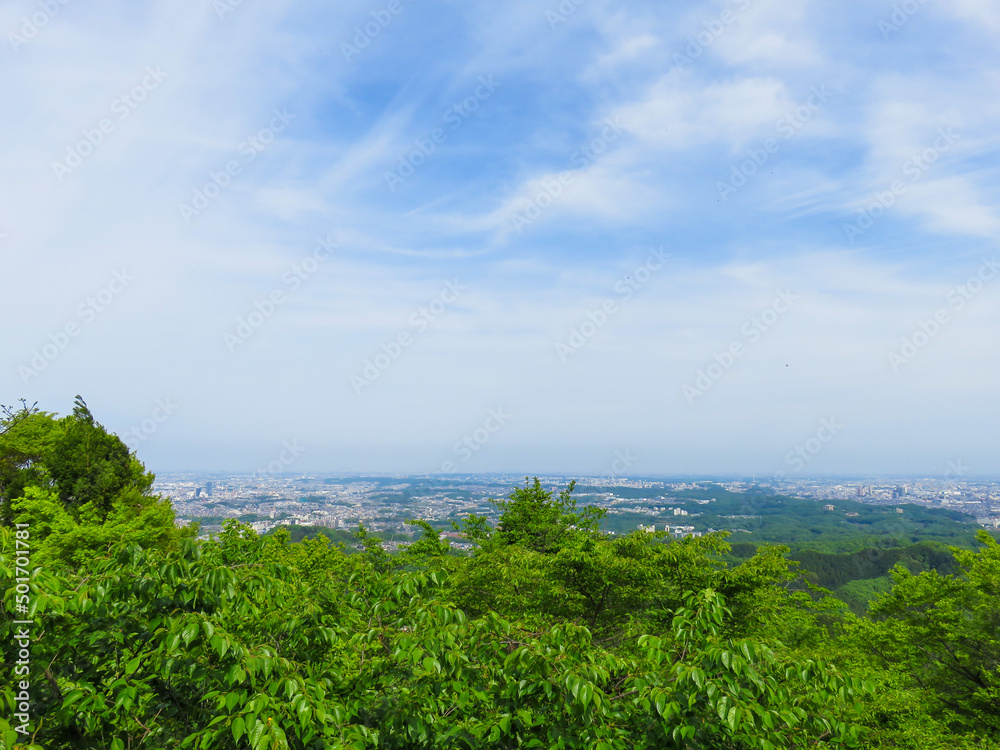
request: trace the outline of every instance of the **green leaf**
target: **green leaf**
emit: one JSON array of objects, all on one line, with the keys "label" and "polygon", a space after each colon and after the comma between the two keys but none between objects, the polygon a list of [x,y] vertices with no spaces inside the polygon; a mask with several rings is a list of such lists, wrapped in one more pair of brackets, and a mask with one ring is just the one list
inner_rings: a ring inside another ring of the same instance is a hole
[{"label": "green leaf", "polygon": [[296,710],[300,724],[304,727],[308,727],[311,722],[312,718],[312,709],[307,700],[302,700],[299,704]]},{"label": "green leaf", "polygon": [[138,669],[140,662],[140,657],[137,656],[128,662],[125,667],[125,676],[131,675]]},{"label": "green leaf", "polygon": [[570,690],[574,698],[578,698],[578,694],[580,689],[581,684],[581,680],[573,674],[567,676],[566,683]]},{"label": "green leaf", "polygon": [[724,696],[719,700],[717,706],[717,710],[720,720],[725,721],[726,719],[727,713],[729,706],[728,698]]},{"label": "green leaf", "polygon": [[245,724],[242,717],[237,717],[233,722],[231,729],[235,743],[239,741],[241,737],[245,732]]},{"label": "green leaf", "polygon": [[655,698],[655,706],[657,711],[663,718],[667,718],[665,712],[665,708],[667,701],[667,697],[665,692],[660,691]]},{"label": "green leaf", "polygon": [[734,706],[729,711],[726,720],[726,722],[732,732],[733,731],[735,734],[737,723],[739,719],[739,709]]},{"label": "green leaf", "polygon": [[183,630],[181,635],[186,645],[189,645],[197,635],[199,629],[197,622],[191,622]]},{"label": "green leaf", "polygon": [[256,750],[260,743],[266,729],[266,725],[262,722],[258,721],[257,722],[249,735],[249,739],[252,747]]}]

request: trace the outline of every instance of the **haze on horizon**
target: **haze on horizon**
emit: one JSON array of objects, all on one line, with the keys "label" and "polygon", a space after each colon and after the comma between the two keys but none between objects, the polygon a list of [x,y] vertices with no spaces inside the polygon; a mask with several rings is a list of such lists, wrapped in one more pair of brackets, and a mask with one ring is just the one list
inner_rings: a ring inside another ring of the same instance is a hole
[{"label": "haze on horizon", "polygon": [[4,273],[1,398],[67,414],[79,392],[105,427],[122,435],[151,471],[251,471],[288,454],[288,472],[602,474],[625,454],[632,475],[944,475],[956,460],[973,476],[1000,475],[997,323],[1000,318],[1000,174],[996,155],[1000,128],[1000,6],[969,0],[945,3],[721,1],[717,2],[441,2],[167,2],[43,5],[17,0],[0,7],[3,170],[0,174],[0,260]]}]

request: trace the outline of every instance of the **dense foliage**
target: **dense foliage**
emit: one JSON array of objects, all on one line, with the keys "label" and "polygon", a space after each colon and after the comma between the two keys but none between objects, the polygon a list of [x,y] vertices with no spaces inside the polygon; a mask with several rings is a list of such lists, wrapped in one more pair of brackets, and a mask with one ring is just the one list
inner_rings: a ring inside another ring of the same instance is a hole
[{"label": "dense foliage", "polygon": [[[86,749],[527,748],[772,750],[776,748],[988,748],[1000,739],[1000,603],[1000,547],[983,533],[979,550],[954,550],[952,574],[895,568],[893,586],[872,608],[872,619],[855,617],[835,600],[807,586],[782,547],[763,547],[736,559],[723,535],[674,540],[642,531],[611,538],[601,531],[602,510],[576,507],[572,485],[557,494],[530,480],[498,503],[499,521],[471,516],[462,529],[478,546],[471,555],[456,555],[431,525],[415,519],[420,538],[395,556],[360,527],[355,555],[323,536],[294,543],[286,531],[262,537],[235,520],[209,541],[175,529],[168,503],[148,495],[152,477],[99,426],[80,401],[73,416],[62,420],[29,409],[7,415],[0,430],[0,488],[6,514],[0,533],[3,610],[0,621],[5,677],[0,698],[0,748]],[[18,673],[17,620],[30,620],[30,673]],[[83,529],[94,531],[78,551],[66,540]],[[28,681],[28,716],[22,716],[21,681]]]},{"label": "dense foliage", "polygon": [[83,564],[114,542],[132,542],[145,546],[168,546],[184,535],[192,535],[195,529],[179,530],[174,526],[174,514],[170,501],[151,494],[154,479],[118,437],[108,433],[95,420],[84,402],[78,396],[73,414],[61,419],[29,407],[7,412],[0,435],[0,523],[8,527],[16,523],[30,523],[34,540],[45,543],[33,547],[32,558],[36,564]]},{"label": "dense foliage", "polygon": [[[924,541],[967,547],[974,543],[977,526],[973,517],[951,509],[907,504],[902,497],[896,505],[878,505],[843,499],[833,501],[834,511],[824,508],[830,503],[776,494],[758,487],[746,492],[733,492],[715,483],[703,487],[662,491],[662,500],[651,503],[645,489],[613,487],[617,511],[606,519],[605,528],[625,534],[639,524],[685,523],[700,531],[711,529],[730,529],[732,544],[781,543],[796,552],[807,549],[830,553],[850,553],[872,548],[901,547]],[[678,518],[668,511],[671,506],[687,509],[691,515]],[[610,488],[581,487],[579,491],[583,496]],[[649,504],[659,505],[664,512],[650,514]]]}]

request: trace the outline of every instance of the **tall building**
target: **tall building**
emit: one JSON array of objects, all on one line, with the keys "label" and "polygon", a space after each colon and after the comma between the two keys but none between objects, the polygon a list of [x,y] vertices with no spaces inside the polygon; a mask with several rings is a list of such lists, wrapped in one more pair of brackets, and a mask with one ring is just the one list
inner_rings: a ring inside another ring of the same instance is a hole
[{"label": "tall building", "polygon": [[212,481],[207,481],[205,486],[205,490],[208,497],[213,497],[213,491],[214,485]]}]

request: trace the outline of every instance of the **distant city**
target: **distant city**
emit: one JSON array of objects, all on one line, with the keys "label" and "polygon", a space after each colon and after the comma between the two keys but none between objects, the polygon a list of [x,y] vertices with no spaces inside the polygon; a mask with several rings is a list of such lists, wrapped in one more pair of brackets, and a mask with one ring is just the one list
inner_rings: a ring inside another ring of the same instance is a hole
[{"label": "distant city", "polygon": [[[404,522],[417,517],[443,529],[456,548],[467,546],[450,526],[473,513],[496,520],[496,509],[490,500],[507,497],[515,487],[524,484],[525,476],[500,474],[411,476],[319,474],[225,474],[163,473],[156,478],[155,490],[173,501],[178,523],[199,522],[202,537],[219,531],[226,519],[240,519],[262,534],[282,525],[354,530],[360,522],[368,529],[383,534],[412,536],[414,529]],[[719,487],[735,493],[777,494],[822,501],[826,510],[835,511],[837,500],[903,507],[908,504],[960,512],[984,527],[1000,529],[1000,479],[966,478],[834,478],[824,479],[628,477],[578,477],[574,494],[580,507],[591,504],[608,510],[608,519],[621,515],[642,520],[628,525],[616,524],[622,532],[632,529],[664,530],[678,536],[703,534],[718,530],[743,531],[741,519],[753,517],[733,515],[731,529],[716,529],[699,524],[697,507],[678,501],[677,492]],[[573,477],[547,476],[538,478],[547,489],[563,489]],[[711,502],[691,499],[690,504]]]}]

